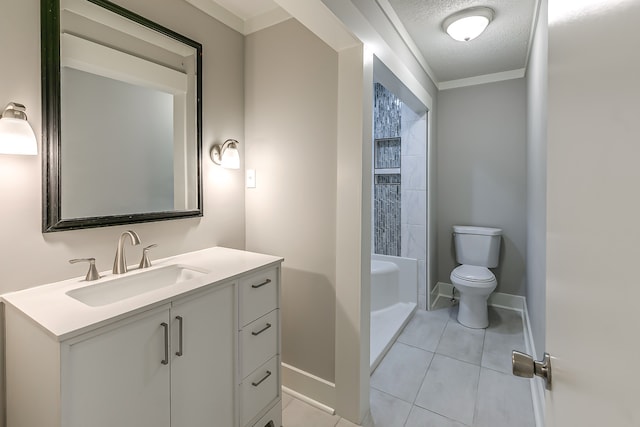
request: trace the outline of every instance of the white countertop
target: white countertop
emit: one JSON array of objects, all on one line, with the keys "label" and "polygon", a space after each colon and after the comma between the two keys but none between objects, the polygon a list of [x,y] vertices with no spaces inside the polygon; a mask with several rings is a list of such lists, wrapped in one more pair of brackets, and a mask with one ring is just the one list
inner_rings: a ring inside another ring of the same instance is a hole
[{"label": "white countertop", "polygon": [[[88,282],[80,277],[5,294],[0,297],[3,302],[22,312],[39,324],[45,331],[58,341],[62,341],[89,331],[101,326],[166,303],[178,296],[184,296],[197,291],[204,286],[219,284],[233,279],[240,275],[266,267],[278,265],[284,258],[221,247],[215,247],[152,261],[152,267],[141,270],[135,269],[120,275],[115,275],[110,272],[102,272],[99,280]],[[130,276],[173,264],[182,264],[208,271],[203,276],[174,285],[150,291],[113,303],[96,307],[89,306],[67,295],[67,291],[106,282],[122,277]]]}]

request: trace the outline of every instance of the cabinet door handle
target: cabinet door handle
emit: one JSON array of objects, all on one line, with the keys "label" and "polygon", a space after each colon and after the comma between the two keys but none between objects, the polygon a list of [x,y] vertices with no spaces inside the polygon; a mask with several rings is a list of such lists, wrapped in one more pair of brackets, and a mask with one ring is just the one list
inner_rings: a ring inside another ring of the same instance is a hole
[{"label": "cabinet door handle", "polygon": [[164,329],[164,358],[165,359],[161,360],[161,364],[166,365],[169,363],[169,327],[167,323],[163,322],[162,321],[161,325]]},{"label": "cabinet door handle", "polygon": [[177,352],[175,354],[179,357],[183,355],[183,317],[181,316],[176,316],[177,321],[178,319],[179,325],[179,348]]},{"label": "cabinet door handle", "polygon": [[257,387],[258,386],[270,376],[271,376],[271,371],[268,371],[267,369],[266,373],[263,378],[256,382],[252,382],[251,384],[255,387]]},{"label": "cabinet door handle", "polygon": [[259,284],[255,284],[251,286],[252,288],[256,289],[266,285],[270,283],[271,283],[271,281],[270,279],[266,279],[265,281]]},{"label": "cabinet door handle", "polygon": [[262,333],[268,329],[272,326],[270,323],[266,323],[266,326],[261,329],[262,330],[257,331],[253,331],[252,334],[254,336],[256,336]]}]

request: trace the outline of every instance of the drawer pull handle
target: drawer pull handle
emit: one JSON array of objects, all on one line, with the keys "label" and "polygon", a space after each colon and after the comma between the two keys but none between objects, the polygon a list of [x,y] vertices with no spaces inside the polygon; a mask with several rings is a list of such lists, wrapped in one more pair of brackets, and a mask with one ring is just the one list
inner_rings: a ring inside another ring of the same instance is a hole
[{"label": "drawer pull handle", "polygon": [[271,376],[271,371],[268,371],[267,369],[265,376],[258,381],[256,382],[252,382],[251,384],[255,387],[259,386],[259,385],[269,377]]},{"label": "drawer pull handle", "polygon": [[255,284],[251,286],[254,289],[256,289],[266,285],[270,283],[271,283],[271,281],[270,279],[266,279],[265,281],[259,284]]},{"label": "drawer pull handle", "polygon": [[256,336],[262,333],[268,329],[272,326],[270,323],[266,323],[266,326],[261,329],[262,330],[257,331],[253,331],[252,334],[254,336]]},{"label": "drawer pull handle", "polygon": [[164,329],[164,358],[165,359],[161,360],[161,364],[166,365],[169,363],[169,328],[167,323],[163,322],[162,321],[161,325]]},{"label": "drawer pull handle", "polygon": [[183,317],[181,316],[176,316],[177,321],[178,319],[179,325],[179,348],[177,352],[174,354],[179,357],[183,355]]}]

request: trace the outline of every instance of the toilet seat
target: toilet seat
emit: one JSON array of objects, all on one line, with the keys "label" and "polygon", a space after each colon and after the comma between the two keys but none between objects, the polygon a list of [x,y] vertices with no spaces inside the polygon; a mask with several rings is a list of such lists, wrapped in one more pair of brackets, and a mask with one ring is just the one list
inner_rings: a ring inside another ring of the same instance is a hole
[{"label": "toilet seat", "polygon": [[451,276],[462,281],[469,283],[470,286],[482,286],[493,282],[496,280],[494,274],[486,267],[467,265],[460,265],[452,271]]},{"label": "toilet seat", "polygon": [[460,265],[452,271],[450,276],[453,286],[459,291],[460,295],[458,314],[457,318],[459,323],[470,328],[486,328],[489,323],[488,317],[487,300],[489,296],[497,287],[497,281],[493,273],[486,267],[470,265]]}]

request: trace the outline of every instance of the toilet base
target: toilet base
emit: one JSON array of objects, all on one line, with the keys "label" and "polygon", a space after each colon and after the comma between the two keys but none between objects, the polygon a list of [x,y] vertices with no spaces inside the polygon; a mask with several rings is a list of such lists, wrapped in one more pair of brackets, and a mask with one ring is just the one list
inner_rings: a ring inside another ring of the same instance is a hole
[{"label": "toilet base", "polygon": [[482,329],[487,328],[489,324],[488,315],[488,308],[487,303],[488,295],[466,295],[461,292],[460,294],[459,309],[457,319],[460,324],[467,327],[477,329]]}]

